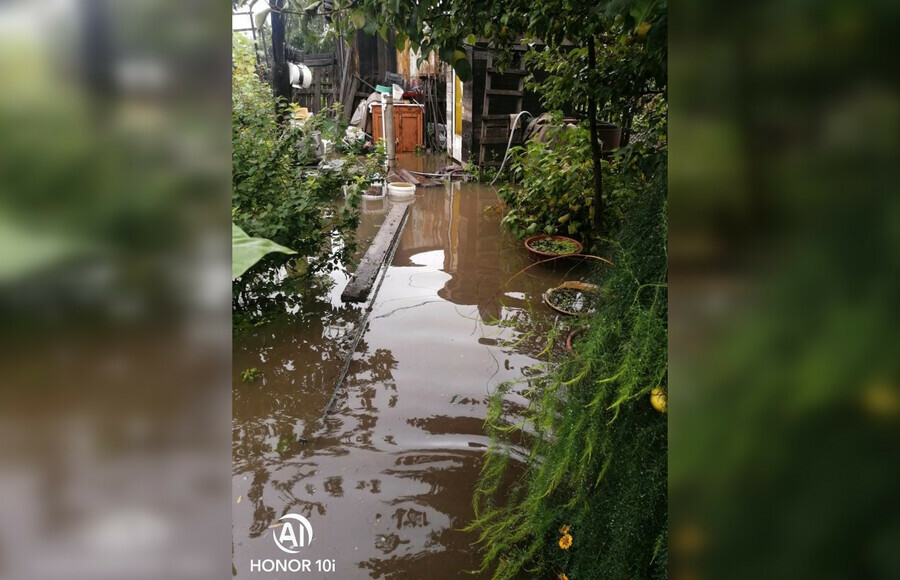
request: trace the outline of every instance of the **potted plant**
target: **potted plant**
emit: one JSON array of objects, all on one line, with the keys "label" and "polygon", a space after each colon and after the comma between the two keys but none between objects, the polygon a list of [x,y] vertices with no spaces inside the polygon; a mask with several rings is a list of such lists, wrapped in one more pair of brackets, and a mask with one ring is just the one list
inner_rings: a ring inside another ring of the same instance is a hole
[{"label": "potted plant", "polygon": [[581,243],[569,237],[553,235],[537,235],[526,238],[524,242],[526,248],[532,257],[538,260],[562,256],[581,254],[583,247]]}]

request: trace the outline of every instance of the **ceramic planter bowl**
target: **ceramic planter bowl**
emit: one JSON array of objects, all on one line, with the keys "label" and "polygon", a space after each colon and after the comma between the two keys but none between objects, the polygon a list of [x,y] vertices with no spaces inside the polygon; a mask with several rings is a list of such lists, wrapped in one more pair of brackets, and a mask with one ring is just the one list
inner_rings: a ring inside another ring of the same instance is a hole
[{"label": "ceramic planter bowl", "polygon": [[562,305],[558,299],[558,295],[565,291],[576,291],[582,294],[588,294],[592,295],[596,298],[599,293],[599,289],[596,285],[577,281],[567,281],[554,288],[547,290],[543,295],[544,302],[552,309],[563,314],[573,316],[581,316],[593,313],[593,310],[589,308],[581,308],[575,309],[574,305],[570,306]]}]

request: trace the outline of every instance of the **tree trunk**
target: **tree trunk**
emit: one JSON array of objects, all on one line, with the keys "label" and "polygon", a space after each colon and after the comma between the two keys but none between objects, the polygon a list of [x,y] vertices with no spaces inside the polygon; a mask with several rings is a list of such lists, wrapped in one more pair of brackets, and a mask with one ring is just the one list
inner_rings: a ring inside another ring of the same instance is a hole
[{"label": "tree trunk", "polygon": [[289,72],[286,57],[285,24],[285,18],[281,11],[284,7],[286,0],[270,0],[271,11],[272,40],[274,65],[272,69],[272,81],[273,93],[276,100],[275,108],[279,122],[283,122],[286,109],[291,100],[291,90]]},{"label": "tree trunk", "polygon": [[[593,170],[594,197],[593,201],[594,211],[594,233],[599,236],[602,230],[604,207],[602,192],[602,154],[601,145],[598,137],[597,118],[598,114],[596,98],[593,92],[589,90],[588,97],[588,110]],[[593,35],[588,38],[588,59],[589,71],[593,72],[596,67],[595,45]]]}]

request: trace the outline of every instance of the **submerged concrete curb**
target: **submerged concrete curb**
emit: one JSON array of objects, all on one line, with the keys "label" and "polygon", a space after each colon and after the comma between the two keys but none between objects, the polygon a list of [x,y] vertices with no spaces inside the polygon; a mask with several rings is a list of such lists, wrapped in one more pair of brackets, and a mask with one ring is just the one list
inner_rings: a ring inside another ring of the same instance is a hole
[{"label": "submerged concrete curb", "polygon": [[367,299],[379,272],[399,237],[405,223],[411,204],[394,204],[359,264],[341,296],[343,302],[362,302]]}]

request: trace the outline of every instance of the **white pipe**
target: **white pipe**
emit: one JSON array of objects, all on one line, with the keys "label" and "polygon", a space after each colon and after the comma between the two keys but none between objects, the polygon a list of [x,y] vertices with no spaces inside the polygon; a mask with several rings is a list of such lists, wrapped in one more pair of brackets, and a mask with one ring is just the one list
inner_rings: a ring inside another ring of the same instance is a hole
[{"label": "white pipe", "polygon": [[393,97],[389,94],[383,93],[383,120],[384,126],[383,133],[385,141],[386,159],[386,171],[388,172],[394,167],[395,161],[395,141],[393,117]]},{"label": "white pipe", "polygon": [[518,113],[511,126],[509,139],[505,154],[502,163],[490,185],[492,186],[502,172],[509,154],[509,151],[511,147],[511,142],[514,136],[515,130],[520,118],[523,114],[527,114],[533,118],[533,115],[527,111],[523,111]]}]

